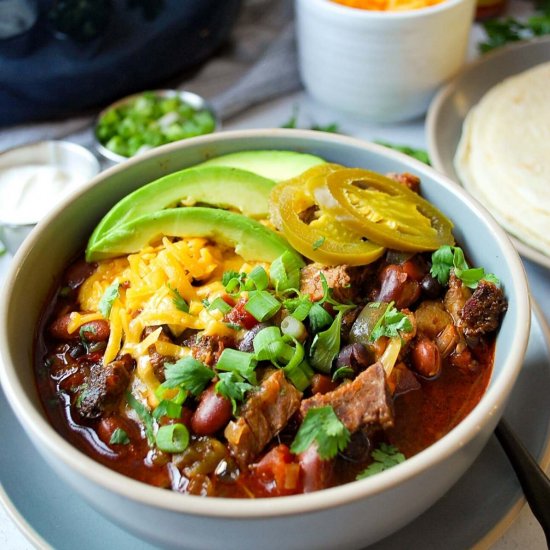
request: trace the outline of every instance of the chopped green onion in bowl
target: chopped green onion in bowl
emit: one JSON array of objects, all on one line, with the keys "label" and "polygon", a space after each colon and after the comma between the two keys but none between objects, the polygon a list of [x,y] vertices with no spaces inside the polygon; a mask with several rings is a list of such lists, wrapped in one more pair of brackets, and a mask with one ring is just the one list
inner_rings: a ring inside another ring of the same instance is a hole
[{"label": "chopped green onion in bowl", "polygon": [[95,128],[95,134],[98,144],[98,151],[109,160],[119,162],[158,146],[188,138],[211,133],[219,128],[219,122],[213,109],[204,98],[190,92],[173,90],[157,90],[131,95],[114,103],[99,114]]}]

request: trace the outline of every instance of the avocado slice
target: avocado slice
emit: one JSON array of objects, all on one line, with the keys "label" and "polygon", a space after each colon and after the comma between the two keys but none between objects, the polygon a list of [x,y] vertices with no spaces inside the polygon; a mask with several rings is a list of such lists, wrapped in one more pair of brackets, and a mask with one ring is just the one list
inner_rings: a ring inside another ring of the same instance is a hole
[{"label": "avocado slice", "polygon": [[188,207],[184,208],[172,208],[146,214],[127,223],[116,227],[101,240],[89,243],[86,252],[86,260],[90,262],[137,252],[163,235],[181,237],[205,237],[232,248],[247,261],[259,261],[272,262],[285,252],[290,252],[296,257],[296,261],[303,265],[303,259],[287,242],[282,236],[258,222],[241,214],[219,209],[204,207]]},{"label": "avocado slice", "polygon": [[100,241],[115,228],[145,214],[180,205],[194,205],[198,203],[216,207],[233,209],[253,218],[265,218],[268,214],[268,204],[270,191],[275,185],[274,181],[238,168],[221,166],[206,166],[185,169],[168,175],[149,183],[126,196],[116,204],[103,218],[95,229],[90,240],[92,244]]},{"label": "avocado slice", "polygon": [[278,182],[296,177],[311,167],[326,162],[321,158],[314,155],[285,150],[248,150],[224,155],[210,159],[197,166],[230,166],[243,169],[271,179]]}]

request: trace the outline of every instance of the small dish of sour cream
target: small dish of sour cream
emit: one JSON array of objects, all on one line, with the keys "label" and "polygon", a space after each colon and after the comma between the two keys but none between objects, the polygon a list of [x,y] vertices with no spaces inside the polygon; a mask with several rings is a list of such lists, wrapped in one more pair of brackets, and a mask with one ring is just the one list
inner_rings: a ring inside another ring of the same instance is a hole
[{"label": "small dish of sour cream", "polygon": [[67,194],[85,183],[96,175],[100,170],[99,162],[93,154],[85,148],[73,143],[61,141],[42,141],[8,150],[0,154],[0,238],[9,252],[13,254],[34,226],[47,213]]}]

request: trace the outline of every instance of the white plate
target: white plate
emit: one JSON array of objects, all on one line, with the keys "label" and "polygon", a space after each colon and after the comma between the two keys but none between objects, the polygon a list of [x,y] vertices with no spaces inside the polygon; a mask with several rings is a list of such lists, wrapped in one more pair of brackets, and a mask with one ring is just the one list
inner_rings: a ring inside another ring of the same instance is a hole
[{"label": "white plate", "polygon": [[[429,155],[433,166],[456,182],[460,181],[453,165],[453,160],[460,138],[465,117],[473,106],[477,104],[486,92],[504,79],[542,63],[550,61],[550,37],[542,37],[526,42],[522,42],[502,47],[485,55],[469,65],[435,96],[430,106],[426,121],[426,132]],[[550,257],[515,238],[511,238],[520,255],[550,269]]]},{"label": "white plate", "polygon": [[[12,517],[31,541],[59,549],[80,548],[90,550],[109,548],[140,550],[152,550],[152,546],[138,539],[112,524],[88,505],[43,462],[19,425],[0,390],[0,439],[3,449],[0,455],[0,480],[5,492],[0,491],[0,497]],[[477,544],[487,546],[502,534],[521,508],[522,493],[513,471],[494,435],[468,473],[435,505],[411,524],[371,548],[371,550],[391,550],[397,548],[422,548],[426,550],[462,550]],[[525,364],[509,401],[505,417],[544,469],[550,464],[550,409],[547,405],[547,397],[550,393],[550,332],[539,311],[535,307]]]}]

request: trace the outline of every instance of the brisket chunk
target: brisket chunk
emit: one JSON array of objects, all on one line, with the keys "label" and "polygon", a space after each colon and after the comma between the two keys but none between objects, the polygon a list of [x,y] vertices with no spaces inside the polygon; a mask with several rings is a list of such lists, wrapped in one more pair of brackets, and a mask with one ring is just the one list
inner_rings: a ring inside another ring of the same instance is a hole
[{"label": "brisket chunk", "polygon": [[235,421],[230,422],[226,428],[225,433],[232,453],[243,470],[254,460],[272,438],[278,434],[285,426],[293,414],[299,409],[301,394],[292,383],[288,382],[280,369],[264,378],[257,392],[252,394],[243,406],[240,417]]},{"label": "brisket chunk", "polygon": [[205,336],[197,336],[192,341],[187,342],[191,350],[193,357],[198,360],[209,366],[215,365],[223,351],[227,347],[235,347],[235,342],[233,338],[228,336],[212,335]]},{"label": "brisket chunk", "polygon": [[341,385],[333,391],[323,394],[317,394],[301,402],[300,413],[304,417],[309,409],[327,406],[331,406],[338,417],[351,433],[361,429],[376,426],[386,429],[393,425],[393,412],[391,398],[386,383],[384,369],[380,363],[375,363],[361,373],[350,383]]},{"label": "brisket chunk", "polygon": [[323,273],[327,281],[328,287],[332,289],[333,296],[338,302],[352,301],[360,295],[361,288],[370,272],[369,268],[364,266],[358,267],[345,265],[331,266],[325,266],[316,263],[312,263],[302,268],[300,282],[300,292],[309,295],[312,301],[318,301],[322,299],[323,295],[323,288],[320,273]]},{"label": "brisket chunk", "polygon": [[502,314],[507,310],[507,303],[504,297],[502,290],[493,283],[485,280],[481,280],[472,295],[465,303],[460,313],[463,331],[466,336],[475,336],[494,331],[498,328]]},{"label": "brisket chunk", "polygon": [[113,361],[105,366],[101,364],[93,364],[90,369],[90,373],[80,396],[78,408],[81,416],[90,419],[95,419],[100,417],[105,411],[114,409],[118,403],[120,398],[126,389],[130,381],[130,373],[134,366],[134,362],[130,355],[127,354],[117,360]]}]

